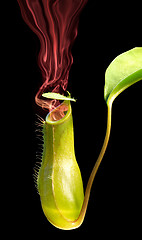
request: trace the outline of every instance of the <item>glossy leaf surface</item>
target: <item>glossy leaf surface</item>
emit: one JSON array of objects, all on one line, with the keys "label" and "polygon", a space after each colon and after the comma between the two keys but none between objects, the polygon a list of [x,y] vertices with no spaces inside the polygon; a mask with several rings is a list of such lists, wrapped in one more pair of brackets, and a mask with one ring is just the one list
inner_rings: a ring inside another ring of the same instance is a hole
[{"label": "glossy leaf surface", "polygon": [[64,100],[75,101],[73,102],[77,101],[75,99],[70,97],[70,95],[67,97],[58,93],[50,92],[46,93],[43,93],[42,96],[49,99]]},{"label": "glossy leaf surface", "polygon": [[105,75],[105,80],[104,97],[107,103],[111,102],[124,90],[133,84],[141,80],[142,80],[142,47],[136,47],[120,55],[113,60],[107,69]]}]

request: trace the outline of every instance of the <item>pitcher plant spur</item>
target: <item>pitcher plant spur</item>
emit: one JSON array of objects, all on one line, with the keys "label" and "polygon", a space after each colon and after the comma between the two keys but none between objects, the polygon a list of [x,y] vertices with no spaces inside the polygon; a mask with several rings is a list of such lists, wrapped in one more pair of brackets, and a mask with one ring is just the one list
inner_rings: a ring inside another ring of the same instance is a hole
[{"label": "pitcher plant spur", "polygon": [[85,193],[84,192],[82,179],[80,170],[75,157],[74,142],[73,120],[72,115],[71,101],[76,101],[67,90],[69,71],[73,61],[70,49],[74,40],[77,35],[77,28],[79,15],[88,0],[64,0],[60,1],[54,0],[18,0],[23,18],[32,30],[36,33],[40,40],[41,46],[39,57],[39,66],[41,69],[43,79],[43,83],[35,97],[36,103],[45,110],[49,110],[45,120],[41,118],[41,122],[43,137],[43,152],[41,158],[41,162],[38,166],[34,176],[39,194],[43,211],[49,222],[58,228],[68,230],[78,228],[83,222],[86,212],[90,195],[92,184],[107,147],[110,135],[111,125],[112,103],[119,94],[127,88],[138,81],[142,80],[142,47],[137,47],[123,53],[114,59],[108,67],[105,74],[104,98],[108,108],[106,136],[100,153],[89,178]]}]

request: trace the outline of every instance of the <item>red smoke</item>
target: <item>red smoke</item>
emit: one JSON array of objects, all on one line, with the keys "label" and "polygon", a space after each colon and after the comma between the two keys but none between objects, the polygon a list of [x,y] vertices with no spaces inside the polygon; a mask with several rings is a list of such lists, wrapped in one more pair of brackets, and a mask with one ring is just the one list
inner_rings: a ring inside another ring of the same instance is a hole
[{"label": "red smoke", "polygon": [[17,0],[20,6],[21,12],[24,20],[31,29],[36,33],[40,40],[41,46],[39,54],[38,63],[41,70],[42,71],[43,83],[36,95],[35,100],[38,105],[49,110],[53,109],[56,105],[56,101],[50,101],[46,100],[42,97],[42,93],[50,91],[59,93],[63,94],[66,90],[68,82],[69,71],[71,67],[73,60],[71,53],[71,47],[77,35],[77,29],[78,25],[79,15],[83,7],[87,2],[89,0]]}]

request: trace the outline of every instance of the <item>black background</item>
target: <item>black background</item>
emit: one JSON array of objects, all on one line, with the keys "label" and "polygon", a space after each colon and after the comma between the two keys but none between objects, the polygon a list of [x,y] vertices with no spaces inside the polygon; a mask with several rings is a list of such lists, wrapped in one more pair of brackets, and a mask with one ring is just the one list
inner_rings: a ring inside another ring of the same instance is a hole
[{"label": "black background", "polygon": [[[6,79],[4,82],[5,91],[8,95],[3,98],[9,102],[5,104],[6,134],[5,142],[6,146],[5,150],[9,165],[6,169],[10,170],[8,185],[11,193],[8,192],[8,198],[12,201],[7,213],[13,216],[17,215],[12,231],[17,234],[19,228],[21,236],[31,233],[33,237],[38,236],[42,239],[50,237],[58,233],[59,237],[76,236],[81,233],[91,233],[94,238],[99,239],[103,236],[115,239],[115,236],[141,236],[140,225],[140,220],[142,212],[141,203],[142,199],[141,194],[141,163],[142,157],[141,150],[142,122],[141,105],[142,107],[142,86],[141,82],[134,85],[122,93],[115,101],[113,105],[112,118],[112,128],[110,140],[107,150],[96,177],[92,188],[91,195],[85,219],[81,227],[75,230],[69,231],[58,230],[47,221],[41,209],[39,195],[37,194],[33,179],[33,170],[36,160],[36,154],[38,142],[35,131],[36,113],[40,115],[41,111],[36,105],[34,101],[34,97],[41,83],[41,73],[37,64],[37,58],[40,47],[39,41],[37,37],[29,28],[22,19],[18,3],[13,1],[7,21],[5,25],[6,36],[5,41],[6,48],[4,65],[3,69],[5,73]],[[78,34],[72,49],[74,61],[70,71],[68,90],[71,92],[73,97],[77,98],[77,102],[72,104],[74,125],[76,158],[80,167],[85,188],[88,178],[102,146],[105,134],[106,126],[107,110],[103,95],[104,87],[104,78],[105,70],[113,59],[118,55],[136,46],[141,46],[141,23],[142,21],[140,11],[141,6],[138,6],[136,1],[128,5],[118,2],[107,4],[90,0],[81,13]]]}]

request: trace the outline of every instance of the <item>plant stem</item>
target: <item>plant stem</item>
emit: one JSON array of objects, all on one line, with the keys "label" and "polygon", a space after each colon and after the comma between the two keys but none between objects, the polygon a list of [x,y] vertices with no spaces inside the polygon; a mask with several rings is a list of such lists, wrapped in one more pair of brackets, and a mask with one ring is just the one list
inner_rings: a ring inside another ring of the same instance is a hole
[{"label": "plant stem", "polygon": [[107,121],[107,125],[106,134],[102,148],[97,160],[92,171],[88,181],[85,193],[84,201],[82,207],[80,214],[77,220],[76,221],[80,226],[82,222],[83,222],[87,208],[89,200],[91,189],[95,176],[102,160],[106,150],[108,143],[110,135],[111,125],[111,118],[112,108],[112,104],[111,101],[108,105]]}]

